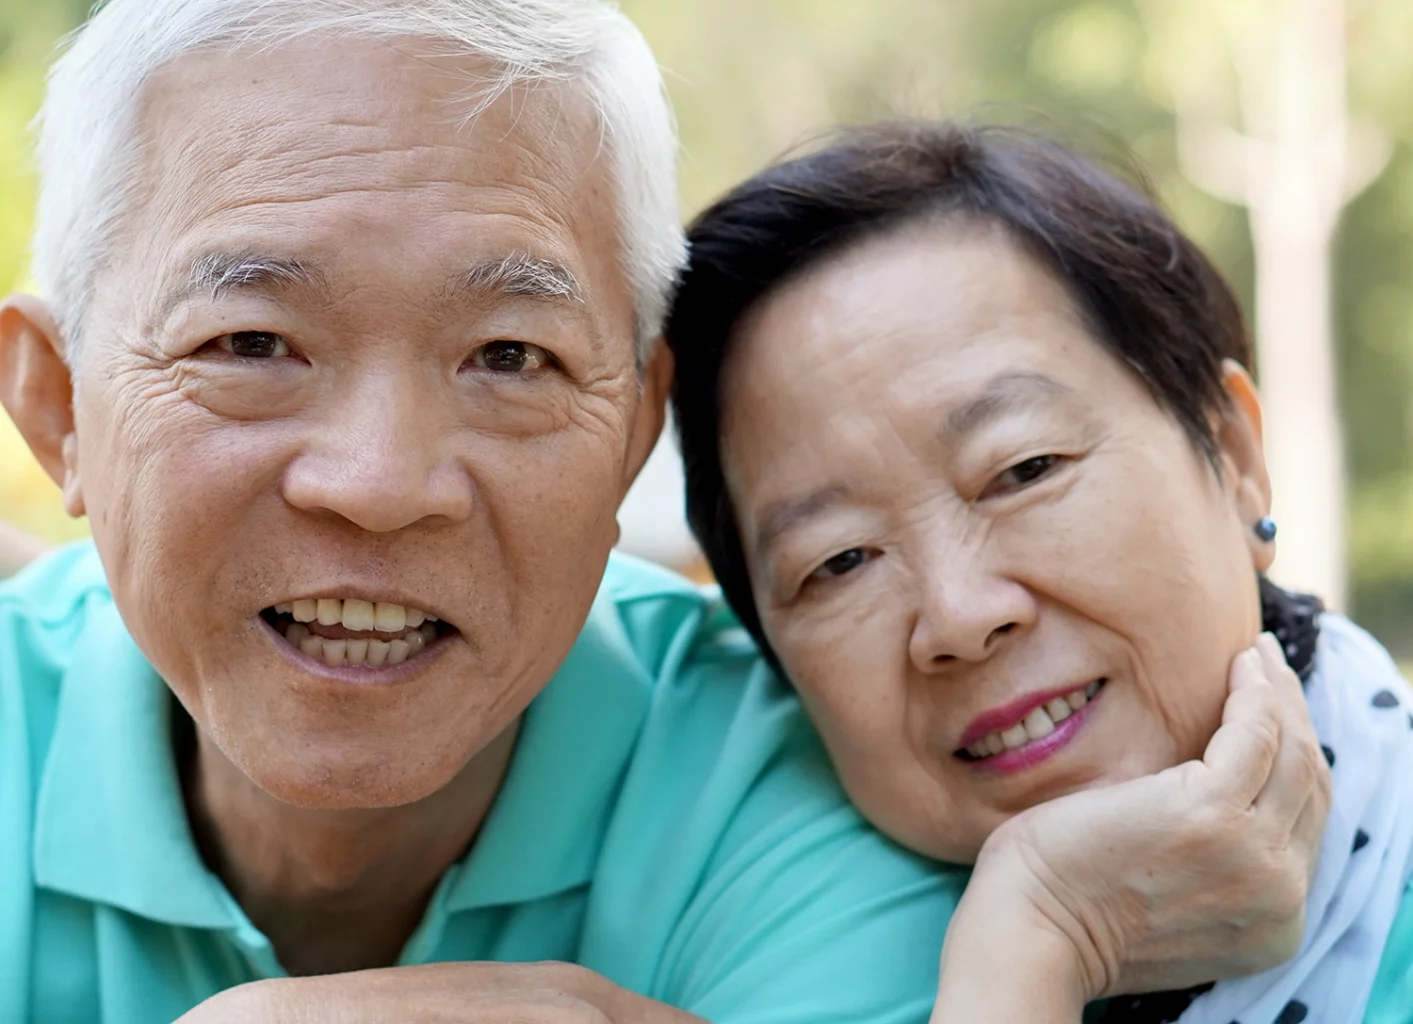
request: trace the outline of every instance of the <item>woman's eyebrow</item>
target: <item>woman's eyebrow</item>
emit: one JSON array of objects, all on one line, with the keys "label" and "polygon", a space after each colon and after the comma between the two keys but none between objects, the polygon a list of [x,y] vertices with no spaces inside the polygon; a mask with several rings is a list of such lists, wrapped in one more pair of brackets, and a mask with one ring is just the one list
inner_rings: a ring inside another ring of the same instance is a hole
[{"label": "woman's eyebrow", "polygon": [[953,444],[1013,407],[1038,398],[1055,398],[1073,395],[1072,389],[1050,377],[1034,371],[1013,371],[998,376],[989,382],[982,394],[949,411],[940,432],[945,443]]},{"label": "woman's eyebrow", "polygon": [[758,554],[763,556],[779,537],[802,521],[846,499],[852,492],[845,484],[835,483],[818,489],[801,497],[778,500],[767,505],[758,519],[757,537],[755,546]]}]

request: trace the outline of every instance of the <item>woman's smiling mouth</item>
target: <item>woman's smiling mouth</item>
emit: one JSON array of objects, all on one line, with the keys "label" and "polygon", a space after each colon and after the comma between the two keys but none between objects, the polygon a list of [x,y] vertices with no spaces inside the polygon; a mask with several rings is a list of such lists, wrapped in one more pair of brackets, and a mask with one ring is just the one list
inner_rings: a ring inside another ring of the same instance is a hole
[{"label": "woman's smiling mouth", "polygon": [[263,611],[260,616],[292,647],[332,668],[358,668],[377,669],[394,666],[416,657],[444,636],[456,630],[419,609],[388,602],[375,602],[351,598],[306,598],[278,604]]},{"label": "woman's smiling mouth", "polygon": [[[956,757],[986,770],[1007,773],[1021,770],[1039,763],[1068,743],[1077,733],[1089,716],[1091,707],[1107,684],[1107,678],[1099,678],[1083,686],[1051,695],[1032,696],[979,717],[966,732],[967,746],[954,752]],[[986,730],[979,738],[971,739],[982,729]]]}]

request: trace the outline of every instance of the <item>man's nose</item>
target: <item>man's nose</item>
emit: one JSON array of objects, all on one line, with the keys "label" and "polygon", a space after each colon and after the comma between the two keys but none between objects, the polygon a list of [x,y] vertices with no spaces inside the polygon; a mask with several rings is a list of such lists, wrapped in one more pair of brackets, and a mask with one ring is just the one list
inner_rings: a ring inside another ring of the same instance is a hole
[{"label": "man's nose", "polygon": [[950,557],[934,557],[919,578],[916,616],[910,638],[909,654],[918,670],[934,673],[952,662],[981,662],[995,654],[1006,636],[1034,623],[1037,611],[1035,597],[1025,585],[991,568],[983,552],[950,552]]},{"label": "man's nose", "polygon": [[425,521],[436,523],[463,521],[471,515],[476,487],[468,469],[450,447],[455,427],[437,410],[437,405],[412,382],[385,375],[339,401],[314,430],[300,455],[290,465],[284,479],[284,495],[290,505],[305,511],[334,514],[373,534],[391,532]]}]

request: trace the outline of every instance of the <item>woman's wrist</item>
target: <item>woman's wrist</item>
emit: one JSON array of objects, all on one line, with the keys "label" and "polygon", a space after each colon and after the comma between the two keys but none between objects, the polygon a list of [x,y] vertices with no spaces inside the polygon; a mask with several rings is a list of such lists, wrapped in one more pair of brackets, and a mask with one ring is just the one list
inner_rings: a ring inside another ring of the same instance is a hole
[{"label": "woman's wrist", "polygon": [[954,1024],[976,1020],[1013,1021],[1040,1024],[1077,1024],[1091,995],[1089,972],[1072,940],[1033,904],[1014,880],[980,868],[952,918],[942,953],[938,994],[931,1024]]}]

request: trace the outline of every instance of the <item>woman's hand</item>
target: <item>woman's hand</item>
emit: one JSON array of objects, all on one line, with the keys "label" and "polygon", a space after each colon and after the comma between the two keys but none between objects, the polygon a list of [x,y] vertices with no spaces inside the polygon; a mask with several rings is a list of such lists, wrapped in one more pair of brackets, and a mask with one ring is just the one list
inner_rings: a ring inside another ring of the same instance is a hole
[{"label": "woman's hand", "polygon": [[[1234,660],[1223,718],[1201,761],[1188,762],[1156,775],[1051,801],[1014,817],[988,839],[947,937],[937,1020],[949,1020],[995,996],[999,985],[1026,1020],[1078,1021],[1082,1004],[1102,996],[1177,988],[1267,969],[1294,956],[1303,935],[1305,900],[1330,802],[1329,770],[1310,721],[1299,680],[1286,664],[1274,639],[1265,635]],[[967,977],[979,973],[992,979],[990,994]]]},{"label": "woman's hand", "polygon": [[183,1016],[176,1024],[363,1024],[397,1021],[409,1024],[502,1024],[508,1020],[530,1024],[704,1024],[698,1017],[627,991],[583,967],[562,963],[491,963],[475,962],[389,968],[315,977],[262,981],[234,988],[207,1000]]}]

